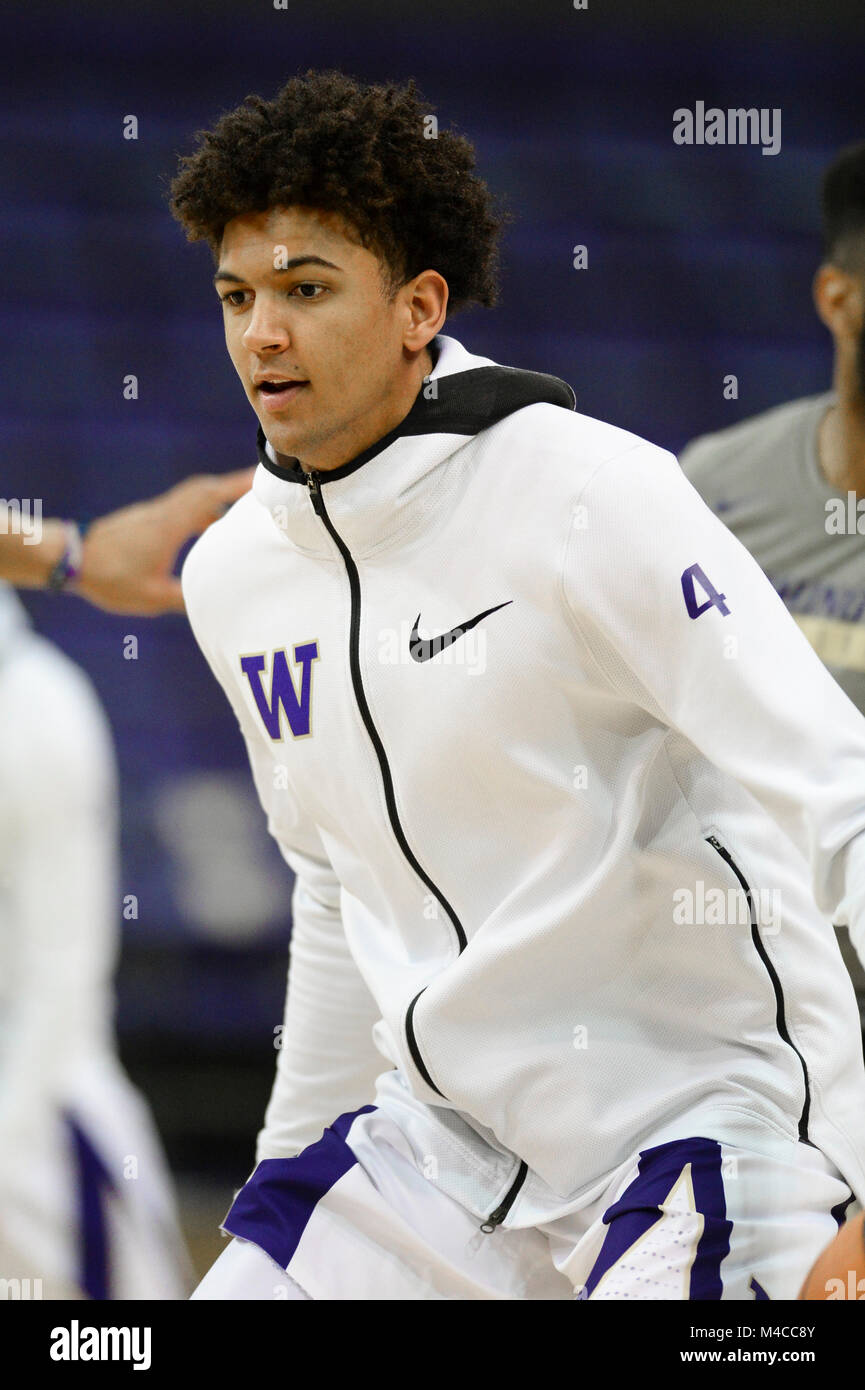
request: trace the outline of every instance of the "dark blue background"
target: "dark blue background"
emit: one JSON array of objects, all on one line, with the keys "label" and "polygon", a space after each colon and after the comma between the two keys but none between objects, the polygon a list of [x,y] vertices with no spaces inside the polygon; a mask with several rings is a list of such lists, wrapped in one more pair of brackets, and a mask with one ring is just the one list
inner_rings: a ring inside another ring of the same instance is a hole
[{"label": "dark blue background", "polygon": [[[238,0],[233,4],[4,6],[4,140],[0,206],[0,489],[9,497],[42,497],[47,515],[92,516],[161,490],[192,471],[233,469],[254,461],[255,422],[226,356],[207,249],[188,246],[166,209],[165,188],[193,132],[253,91],[270,96],[292,73],[334,65],[367,80],[415,78],[443,125],[457,125],[476,144],[479,169],[517,218],[505,236],[501,307],[462,315],[445,327],[472,349],[508,364],[556,373],[575,386],[579,408],[677,450],[690,437],[829,384],[830,342],[810,307],[810,282],[819,254],[818,182],[823,166],[841,144],[864,136],[865,20],[859,5],[628,5],[591,0],[586,12],[567,4],[337,5]],[[181,617],[146,620],[110,617],[70,597],[27,596],[38,626],[86,667],[101,693],[116,734],[123,789],[123,892],[139,896],[140,919],[127,925],[120,1024],[127,1038],[253,1044],[270,1068],[272,1027],[280,1018],[290,878],[268,841],[252,794],[237,728]],[[701,100],[710,105],[782,108],[782,151],[772,158],[753,147],[677,147],[672,140],[673,110]],[[212,922],[195,886],[222,862],[243,866]],[[722,378],[738,375],[739,400],[723,400]],[[588,245],[588,270],[571,268],[576,243]],[[139,400],[123,400],[123,377],[138,376]],[[122,659],[126,634],[139,637],[138,661]],[[123,139],[123,117],[138,117],[138,140]]]}]

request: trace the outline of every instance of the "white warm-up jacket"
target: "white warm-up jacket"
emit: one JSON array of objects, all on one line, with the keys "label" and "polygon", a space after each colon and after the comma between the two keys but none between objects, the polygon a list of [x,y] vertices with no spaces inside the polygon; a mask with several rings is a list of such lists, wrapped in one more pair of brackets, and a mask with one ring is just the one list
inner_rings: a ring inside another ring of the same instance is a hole
[{"label": "white warm-up jacket", "polygon": [[524,1226],[590,1201],[613,1171],[645,1145],[699,1134],[769,1152],[804,1140],[820,1148],[865,1198],[865,1083],[857,1007],[831,924],[847,922],[860,951],[865,937],[865,721],[829,676],[753,559],[704,505],[670,454],[625,431],[575,413],[572,391],[556,378],[498,366],[440,334],[434,370],[402,424],[362,455],[328,474],[278,466],[261,433],[254,488],[195,544],[182,574],[188,612],[197,640],[236,712],[270,828],[295,874],[294,929],[285,1032],[258,1158],[296,1153],[339,1113],[370,1101],[380,1071],[379,1095],[401,1119],[425,1172],[481,1217]]}]

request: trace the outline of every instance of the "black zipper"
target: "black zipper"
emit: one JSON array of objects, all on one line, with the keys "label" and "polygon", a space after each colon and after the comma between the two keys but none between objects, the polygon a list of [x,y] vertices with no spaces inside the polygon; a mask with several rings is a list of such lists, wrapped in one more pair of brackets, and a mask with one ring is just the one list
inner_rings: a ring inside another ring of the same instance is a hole
[{"label": "black zipper", "polygon": [[499,1206],[485,1219],[480,1228],[485,1234],[491,1234],[506,1218],[517,1195],[524,1183],[527,1175],[528,1167],[524,1161],[520,1161],[519,1167],[514,1181]]},{"label": "black zipper", "polygon": [[[377,755],[383,781],[390,822],[400,848],[415,872],[445,910],[454,928],[460,954],[465,948],[467,941],[464,929],[454,909],[420,865],[409,846],[398,817],[393,784],[385,750],[371,716],[361,679],[359,653],[361,595],[357,569],[350,552],[329,518],[321,491],[321,479],[317,470],[311,470],[306,476],[313,509],[324,524],[342,556],[349,580],[351,600],[351,616],[349,650],[352,684],[361,716]],[[501,1203],[480,1227],[483,1232],[492,1233],[505,1219],[526,1178],[529,1166],[520,1159],[515,1179]],[[433,1080],[420,1053],[413,1025],[414,1009],[425,990],[421,990],[408,1007],[405,1020],[406,1035],[413,1061],[426,1083],[443,1098],[448,1099]]]},{"label": "black zipper", "polygon": [[443,1092],[439,1089],[433,1080],[426,1066],[419,1049],[413,1026],[413,1015],[416,1004],[424,992],[422,989],[411,1002],[406,1013],[405,1019],[406,1035],[412,1057],[418,1070],[428,1085],[441,1096],[446,1099]]},{"label": "black zipper", "polygon": [[[467,940],[464,929],[454,909],[421,866],[408,844],[398,816],[393,782],[385,750],[371,715],[361,680],[359,652],[361,595],[358,572],[351,553],[334,527],[325,508],[319,473],[315,469],[307,474],[307,483],[313,508],[324,524],[342,556],[350,585],[351,613],[349,648],[351,678],[356,700],[365,726],[376,753],[383,781],[386,803],[391,826],[401,850],[415,872],[444,909],[453,926],[460,954],[464,950]],[[406,1016],[406,1034],[412,1058],[425,1081],[445,1100],[445,1095],[434,1083],[420,1053],[411,1018],[422,991],[411,1001]]]},{"label": "black zipper", "polygon": [[725,861],[735,874],[745,894],[750,912],[752,941],[769,975],[774,991],[776,1002],[776,1026],[781,1037],[794,1051],[801,1065],[804,1083],[804,1102],[798,1125],[799,1140],[807,1144],[811,1144],[808,1134],[808,1123],[810,1111],[810,1083],[805,1059],[790,1037],[786,1021],[783,991],[780,980],[761,938],[751,891],[748,883],[727,849],[714,835],[708,835],[707,841]]}]

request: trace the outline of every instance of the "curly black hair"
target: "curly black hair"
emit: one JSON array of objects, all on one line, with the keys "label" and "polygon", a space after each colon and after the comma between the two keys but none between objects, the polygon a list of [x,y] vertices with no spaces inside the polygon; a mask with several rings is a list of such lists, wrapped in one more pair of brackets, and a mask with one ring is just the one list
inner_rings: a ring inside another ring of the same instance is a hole
[{"label": "curly black hair", "polygon": [[270,102],[254,95],[220,118],[212,130],[199,132],[197,150],[180,160],[179,171],[170,188],[172,211],[192,241],[206,240],[217,255],[226,223],[238,215],[295,205],[341,216],[345,229],[382,261],[383,290],[390,295],[424,269],[437,270],[448,283],[450,313],[474,302],[491,308],[497,301],[498,236],[509,215],[494,206],[490,190],[474,172],[475,151],[466,137],[437,129],[431,108],[410,79],[406,85],[364,85],[342,72],[310,70],[289,80]]}]

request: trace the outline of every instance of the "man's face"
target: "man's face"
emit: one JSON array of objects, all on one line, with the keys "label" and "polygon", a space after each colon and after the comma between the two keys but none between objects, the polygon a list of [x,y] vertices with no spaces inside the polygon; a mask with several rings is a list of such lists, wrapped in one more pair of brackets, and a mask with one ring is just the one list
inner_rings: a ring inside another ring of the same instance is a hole
[{"label": "man's face", "polygon": [[[401,292],[390,302],[383,296],[380,259],[347,237],[341,219],[298,206],[239,216],[225,226],[215,284],[223,303],[225,334],[229,354],[268,441],[282,457],[298,457],[306,468],[333,468],[355,456],[396,425],[410,407],[419,387],[415,354],[404,352],[404,335],[410,324],[409,296]],[[421,376],[431,368],[426,352]]]}]

